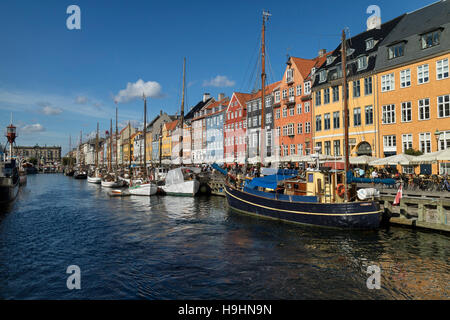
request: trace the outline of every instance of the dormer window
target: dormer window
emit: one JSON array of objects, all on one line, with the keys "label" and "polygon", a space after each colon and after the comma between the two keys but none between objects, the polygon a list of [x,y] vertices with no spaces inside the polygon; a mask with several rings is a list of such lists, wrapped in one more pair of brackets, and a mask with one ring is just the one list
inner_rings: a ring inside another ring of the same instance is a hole
[{"label": "dormer window", "polygon": [[286,82],[288,83],[293,82],[293,71],[292,69],[288,69],[286,75]]},{"label": "dormer window", "polygon": [[373,49],[375,45],[375,40],[372,38],[368,39],[366,41],[366,51]]},{"label": "dormer window", "polygon": [[440,43],[440,35],[441,31],[440,29],[421,35],[421,43],[422,49],[424,49],[439,45]]},{"label": "dormer window", "polygon": [[319,83],[325,82],[326,80],[326,74],[327,76],[326,72],[327,72],[326,70],[322,70],[321,72],[320,70],[319,77]]},{"label": "dormer window", "polygon": [[357,63],[358,70],[362,70],[367,68],[368,64],[368,58],[367,56],[363,56],[358,58]]},{"label": "dormer window", "polygon": [[347,56],[348,56],[352,55],[355,51],[355,49],[351,48],[347,48]]},{"label": "dormer window", "polygon": [[403,42],[392,45],[388,49],[388,58],[391,59],[397,58],[403,56],[404,56],[404,49],[405,43]]},{"label": "dormer window", "polygon": [[336,57],[335,57],[331,55],[327,57],[327,65],[329,65],[334,61]]},{"label": "dormer window", "polygon": [[316,69],[314,66],[311,70],[311,75],[314,75],[316,70]]}]

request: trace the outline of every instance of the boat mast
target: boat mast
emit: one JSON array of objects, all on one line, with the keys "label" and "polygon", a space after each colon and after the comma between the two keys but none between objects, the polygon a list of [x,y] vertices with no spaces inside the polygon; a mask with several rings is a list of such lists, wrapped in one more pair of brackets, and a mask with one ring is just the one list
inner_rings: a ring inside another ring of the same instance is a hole
[{"label": "boat mast", "polygon": [[349,124],[348,122],[349,118],[348,111],[347,83],[347,79],[346,56],[346,38],[345,29],[342,32],[342,39],[341,52],[342,62],[343,84],[343,92],[344,114],[344,144],[345,166],[344,164],[345,172],[345,201],[348,202],[348,188],[347,173],[349,170],[349,133],[348,128]]},{"label": "boat mast", "polygon": [[265,118],[265,84],[266,80],[265,65],[265,24],[268,20],[271,14],[269,12],[263,11],[262,30],[261,56],[262,60],[262,67],[261,80],[262,84],[261,107],[261,135],[260,152],[261,164],[263,164],[264,158],[264,144],[265,138],[264,140]]},{"label": "boat mast", "polygon": [[[147,109],[146,98],[145,94],[143,94],[144,104],[144,126],[143,130],[144,138],[144,178],[148,177],[147,176],[146,156],[146,130],[147,122],[146,124]],[[141,151],[141,148],[140,149]]]},{"label": "boat mast", "polygon": [[184,109],[185,89],[185,72],[186,58],[184,58],[183,69],[183,77],[182,94],[181,111],[180,122],[179,127],[180,125],[179,145],[180,150],[179,154],[180,162],[181,167],[183,164],[183,138],[184,118]]},{"label": "boat mast", "polygon": [[115,143],[115,160],[116,166],[115,164],[116,172],[118,169],[118,164],[119,166],[118,159],[118,112],[117,101],[115,101],[116,107],[116,126]]},{"label": "boat mast", "polygon": [[128,130],[129,144],[129,148],[128,146],[129,152],[129,171],[131,176],[131,125],[129,120],[128,126]]},{"label": "boat mast", "polygon": [[95,166],[97,170],[98,167],[98,146],[99,140],[98,142],[99,138],[99,124],[97,121],[97,129],[96,136],[95,153]]},{"label": "boat mast", "polygon": [[72,154],[71,139],[71,135],[69,135],[69,167],[71,170],[72,166]]},{"label": "boat mast", "polygon": [[110,136],[109,153],[109,170],[111,173],[112,169],[112,119],[110,119]]}]

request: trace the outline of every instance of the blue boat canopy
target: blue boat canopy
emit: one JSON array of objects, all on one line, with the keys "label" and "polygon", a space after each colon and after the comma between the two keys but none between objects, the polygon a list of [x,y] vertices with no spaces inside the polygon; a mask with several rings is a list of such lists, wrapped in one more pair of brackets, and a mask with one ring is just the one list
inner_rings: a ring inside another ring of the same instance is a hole
[{"label": "blue boat canopy", "polygon": [[224,175],[227,175],[227,171],[221,168],[218,164],[214,163],[213,162],[212,166],[214,169],[218,171]]},{"label": "blue boat canopy", "polygon": [[295,176],[297,175],[271,175],[260,178],[255,178],[248,182],[246,186],[247,187],[251,189],[255,189],[259,187],[273,189],[273,190],[277,188],[279,182],[280,182],[297,177]]}]

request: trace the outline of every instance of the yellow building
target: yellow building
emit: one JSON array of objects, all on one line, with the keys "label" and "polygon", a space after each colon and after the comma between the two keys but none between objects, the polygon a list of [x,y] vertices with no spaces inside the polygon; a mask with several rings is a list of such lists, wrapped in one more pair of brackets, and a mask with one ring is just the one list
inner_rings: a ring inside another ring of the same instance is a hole
[{"label": "yellow building", "polygon": [[178,123],[178,119],[174,121],[170,122],[164,124],[162,132],[162,159],[171,159],[172,155],[172,134],[174,130],[175,130]]},{"label": "yellow building", "polygon": [[[379,55],[376,66],[377,78],[378,103],[379,107],[378,111],[380,138],[378,142],[380,152],[376,155],[383,157],[404,153],[409,149],[419,150],[424,153],[428,153],[450,148],[450,80],[449,76],[450,46],[450,21],[446,18],[450,8],[450,2],[442,1],[406,15],[395,30],[385,39],[379,49]],[[416,168],[416,173],[437,173],[437,165],[424,165]],[[450,165],[442,163],[440,173],[449,172]],[[405,167],[405,172],[412,172],[414,167]]]},{"label": "yellow building", "polygon": [[[400,17],[381,25],[380,29],[371,29],[355,36],[347,41],[347,56],[348,102],[349,120],[348,118],[350,156],[354,157],[364,155],[373,156],[377,155],[377,115],[375,111],[377,104],[376,77],[373,70],[377,56],[377,50],[381,40],[398,24],[402,17]],[[323,154],[340,156],[344,155],[344,123],[341,45],[337,49],[327,57],[327,61],[315,72],[313,85],[314,107],[312,120],[313,136],[315,151]],[[305,133],[311,128],[305,128]]]}]

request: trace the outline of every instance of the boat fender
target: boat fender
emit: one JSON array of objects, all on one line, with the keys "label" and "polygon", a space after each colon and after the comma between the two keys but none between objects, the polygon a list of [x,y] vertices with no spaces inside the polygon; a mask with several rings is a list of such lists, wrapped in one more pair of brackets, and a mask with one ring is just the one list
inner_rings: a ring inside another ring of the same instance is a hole
[{"label": "boat fender", "polygon": [[340,198],[343,198],[345,194],[345,186],[343,184],[339,184],[338,186],[337,184],[336,191],[337,193]]}]

